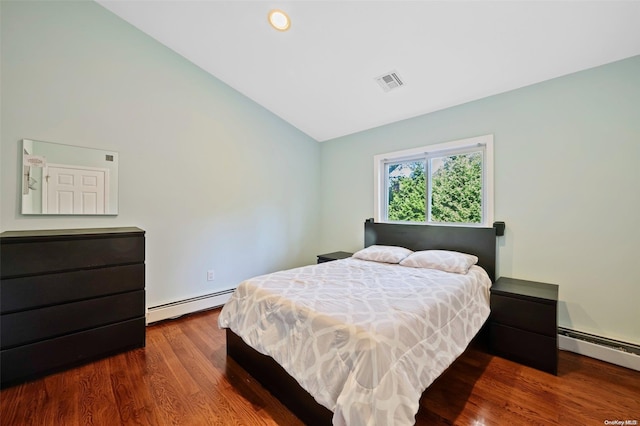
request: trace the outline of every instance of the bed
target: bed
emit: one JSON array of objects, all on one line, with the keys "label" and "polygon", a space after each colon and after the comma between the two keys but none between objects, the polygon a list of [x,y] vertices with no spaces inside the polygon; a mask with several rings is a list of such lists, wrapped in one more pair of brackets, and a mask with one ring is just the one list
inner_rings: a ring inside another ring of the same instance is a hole
[{"label": "bed", "polygon": [[[227,354],[251,374],[307,424],[363,425],[374,424],[413,424],[421,393],[462,353],[487,319],[489,312],[489,288],[495,277],[496,232],[493,228],[459,227],[375,223],[369,219],[365,224],[365,252],[387,251],[403,261],[380,262],[366,256],[313,265],[256,277],[240,284],[219,316],[219,326],[227,328]],[[409,254],[426,250],[444,250],[470,254],[477,257],[477,265],[468,266],[468,273],[451,273],[436,269],[406,266]]]}]

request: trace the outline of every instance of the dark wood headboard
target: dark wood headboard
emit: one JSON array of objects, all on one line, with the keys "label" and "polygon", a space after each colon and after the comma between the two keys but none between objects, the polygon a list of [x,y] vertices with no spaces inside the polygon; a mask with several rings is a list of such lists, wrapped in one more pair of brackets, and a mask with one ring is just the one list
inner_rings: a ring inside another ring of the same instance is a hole
[{"label": "dark wood headboard", "polygon": [[403,224],[377,223],[367,220],[365,224],[365,247],[372,245],[383,245],[400,246],[416,251],[433,249],[442,250],[451,250],[471,254],[478,257],[478,265],[485,269],[492,281],[495,282],[496,266],[496,229],[483,227],[443,226],[416,224]]}]

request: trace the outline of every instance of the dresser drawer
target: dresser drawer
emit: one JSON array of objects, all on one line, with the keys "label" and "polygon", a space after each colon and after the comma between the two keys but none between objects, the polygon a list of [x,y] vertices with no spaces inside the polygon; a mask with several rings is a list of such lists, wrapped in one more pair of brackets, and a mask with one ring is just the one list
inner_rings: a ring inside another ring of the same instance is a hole
[{"label": "dresser drawer", "polygon": [[491,352],[495,354],[512,360],[553,374],[557,374],[557,355],[558,348],[557,337],[553,338],[503,325],[494,323],[491,323],[490,330],[490,344]]},{"label": "dresser drawer", "polygon": [[5,350],[0,351],[1,367],[0,376],[3,386],[38,376],[126,350],[145,346],[145,318],[138,318],[96,328]]},{"label": "dresser drawer", "polygon": [[36,244],[29,240],[9,241],[3,240],[0,270],[3,278],[9,278],[80,269],[86,269],[96,267],[111,266],[144,262],[144,237],[141,232],[139,235],[105,235],[80,238],[76,237],[65,237],[44,239]]},{"label": "dresser drawer", "polygon": [[97,297],[137,290],[144,290],[145,265],[141,264],[93,269],[7,279],[0,280],[0,310],[2,314]]},{"label": "dresser drawer", "polygon": [[495,294],[491,294],[491,321],[511,326],[532,332],[543,334],[550,337],[556,336],[557,332],[557,315],[556,304],[541,303],[531,300],[523,299]]},{"label": "dresser drawer", "polygon": [[145,291],[140,291],[126,293],[81,301],[3,315],[0,320],[1,336],[0,341],[2,349],[30,343],[43,339],[47,339],[82,330],[139,317],[144,317],[145,311]]}]

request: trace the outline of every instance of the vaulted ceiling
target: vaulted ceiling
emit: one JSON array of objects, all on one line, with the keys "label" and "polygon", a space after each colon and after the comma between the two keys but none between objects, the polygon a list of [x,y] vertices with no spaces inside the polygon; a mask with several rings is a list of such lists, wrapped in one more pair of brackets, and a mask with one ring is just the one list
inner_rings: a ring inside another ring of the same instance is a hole
[{"label": "vaulted ceiling", "polygon": [[[315,139],[323,141],[438,110],[640,54],[640,1],[366,1],[281,1],[157,0],[97,0],[101,5]],[[274,8],[284,10],[291,19],[291,28],[285,32],[277,31],[268,24],[267,15]],[[384,91],[375,79],[392,71],[396,72],[404,83],[400,88]]]}]

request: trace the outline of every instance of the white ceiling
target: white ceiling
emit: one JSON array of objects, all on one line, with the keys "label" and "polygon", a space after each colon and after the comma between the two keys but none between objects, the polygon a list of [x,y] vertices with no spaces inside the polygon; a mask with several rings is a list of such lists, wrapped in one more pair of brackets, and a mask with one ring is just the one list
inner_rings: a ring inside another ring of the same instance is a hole
[{"label": "white ceiling", "polygon": [[[640,1],[634,1],[368,1],[289,1],[97,0],[101,5],[269,110],[318,141],[323,141],[438,110],[640,54]],[[274,8],[282,9],[291,16],[292,26],[288,32],[275,31],[267,22],[267,13]],[[405,86],[385,93],[374,79],[395,69],[405,81]]]}]

